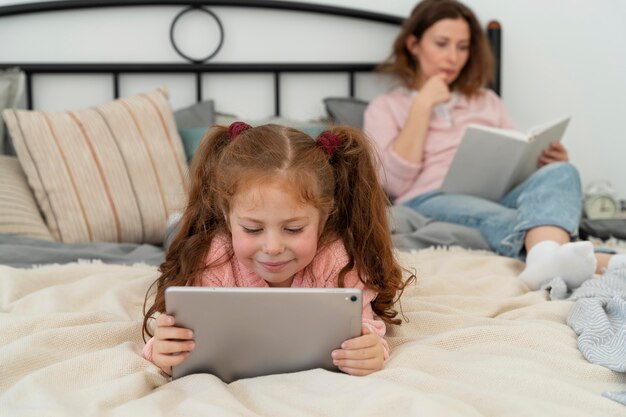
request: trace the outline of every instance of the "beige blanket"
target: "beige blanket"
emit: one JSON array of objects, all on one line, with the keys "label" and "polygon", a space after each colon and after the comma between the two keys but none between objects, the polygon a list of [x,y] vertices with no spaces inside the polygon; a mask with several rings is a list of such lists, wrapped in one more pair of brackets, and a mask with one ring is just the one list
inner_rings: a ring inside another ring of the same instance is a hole
[{"label": "beige blanket", "polygon": [[520,262],[481,252],[433,250],[399,255],[404,266],[415,268],[420,280],[405,292],[401,305],[407,323],[389,330],[389,342],[395,349],[384,370],[364,378],[318,370],[243,380],[226,385],[212,375],[195,375],[169,383],[156,368],[142,358],[141,315],[144,292],[157,275],[154,267],[138,266],[131,267],[90,263],[47,266],[29,270],[0,267],[0,416],[352,416],[626,416],[626,407],[601,396],[601,392],[624,390],[626,377],[585,361],[577,349],[575,333],[564,323],[571,302],[549,301],[543,292],[530,292],[515,277],[521,267]]}]

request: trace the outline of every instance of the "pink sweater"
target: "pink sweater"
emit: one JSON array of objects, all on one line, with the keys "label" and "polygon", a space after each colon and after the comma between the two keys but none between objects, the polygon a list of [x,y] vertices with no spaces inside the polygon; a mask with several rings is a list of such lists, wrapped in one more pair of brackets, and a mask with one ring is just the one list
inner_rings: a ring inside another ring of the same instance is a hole
[{"label": "pink sweater", "polygon": [[414,97],[413,92],[405,88],[398,88],[387,94],[376,97],[368,106],[364,115],[364,130],[373,141],[379,153],[381,163],[380,172],[381,182],[387,193],[396,198],[397,203],[405,202],[425,192],[440,188],[467,126],[471,124],[479,124],[491,127],[514,129],[513,124],[499,97],[490,90],[485,90],[478,96],[470,99],[459,94],[449,110],[450,120],[433,110],[424,143],[423,163],[417,164],[408,161],[392,149],[392,145],[405,123]]},{"label": "pink sweater", "polygon": [[[348,263],[348,255],[342,242],[339,240],[319,250],[309,266],[295,275],[291,287],[304,288],[335,288],[340,270]],[[233,256],[231,260],[205,272],[200,279],[201,282],[195,285],[210,287],[268,287],[267,283],[254,272],[246,267]],[[374,314],[370,303],[378,293],[365,287],[359,279],[355,270],[351,270],[344,277],[344,287],[361,289],[363,293],[362,321],[375,333],[380,337],[385,351],[385,360],[389,357],[390,348],[383,337],[386,332],[386,324]],[[224,235],[214,238],[206,258],[206,264],[226,256],[231,246],[230,239]],[[143,356],[152,362],[152,347],[154,338],[150,338],[143,350]]]}]

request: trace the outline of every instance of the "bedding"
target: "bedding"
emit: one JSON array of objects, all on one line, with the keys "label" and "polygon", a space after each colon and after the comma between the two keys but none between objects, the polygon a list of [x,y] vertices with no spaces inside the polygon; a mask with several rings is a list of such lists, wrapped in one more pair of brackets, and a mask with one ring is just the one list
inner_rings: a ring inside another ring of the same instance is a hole
[{"label": "bedding", "polygon": [[[24,95],[25,75],[17,68],[10,68],[5,70],[0,70],[0,114],[4,109],[19,108],[24,108]],[[15,151],[10,138],[5,131],[4,122],[0,116],[0,154],[15,155]]]},{"label": "bedding", "polygon": [[50,241],[53,239],[40,213],[21,167],[17,158],[4,155],[0,155],[0,237],[3,234],[11,234],[27,236]]},{"label": "bedding", "polygon": [[[589,362],[601,365],[617,372],[626,373],[626,268],[606,272],[601,278],[584,282],[581,286],[575,290],[569,300],[575,302],[567,317],[567,322],[578,335],[578,346],[583,355]],[[603,395],[614,400],[626,405],[626,389],[620,392],[604,392]]]},{"label": "bedding", "polygon": [[258,126],[266,124],[278,124],[294,128],[300,130],[305,133],[314,138],[316,137],[325,130],[329,128],[329,124],[327,120],[323,119],[313,120],[300,120],[277,116],[272,116],[260,119],[250,119],[242,118],[238,116],[230,114],[218,113],[216,116],[216,123],[227,126],[236,121],[244,121],[252,126]]},{"label": "bedding", "polygon": [[408,251],[433,247],[450,247],[457,246],[470,249],[490,250],[489,245],[484,238],[481,232],[477,229],[461,225],[432,220],[405,206],[396,205],[390,207],[390,226],[392,241],[395,248]]},{"label": "bedding", "polygon": [[164,236],[166,219],[170,214],[183,208],[185,197],[185,177],[187,169],[182,142],[177,132],[165,89],[160,89],[153,92],[120,99],[98,106],[75,112],[47,112],[16,110],[4,110],[3,115],[22,166],[51,233],[56,240],[68,243],[100,241],[143,243],[162,243]]},{"label": "bedding", "polygon": [[[63,205],[72,200],[72,180],[56,187],[49,186],[56,172],[45,166],[48,155],[44,151],[36,161],[21,153],[20,161],[38,198],[28,202],[30,212],[44,211],[53,236],[61,242],[40,239],[46,232],[22,235],[0,233],[0,414],[10,416],[35,415],[144,416],[514,416],[625,416],[625,407],[602,395],[624,391],[625,375],[586,360],[577,348],[577,334],[566,323],[573,301],[550,301],[547,291],[530,292],[517,278],[522,263],[481,251],[455,248],[409,251],[430,246],[456,245],[484,250],[484,239],[474,231],[415,217],[410,213],[394,213],[394,239],[402,265],[418,274],[419,280],[406,290],[398,306],[404,325],[390,327],[387,339],[394,350],[383,371],[362,378],[318,370],[248,379],[227,385],[210,375],[194,375],[170,383],[156,367],[142,358],[141,320],[145,293],[156,277],[164,253],[160,243],[173,233],[176,224],[166,222],[167,215],[175,210],[179,197],[164,205],[148,199],[158,193],[154,175],[150,186],[141,183],[152,169],[143,162],[130,165],[138,176],[124,180],[137,195],[138,214],[120,210],[117,222],[99,214],[106,205],[86,192],[103,192],[103,187],[80,188],[78,195],[89,205],[87,218],[99,222],[91,243],[76,224],[77,216]],[[218,64],[193,62],[187,70],[178,60],[166,63],[142,62],[140,66],[149,74],[185,71],[195,80],[197,103],[172,114],[163,92],[148,93],[159,102],[163,118],[136,119],[147,130],[165,122],[172,141],[165,140],[156,148],[181,167],[192,154],[199,138],[213,122],[227,125],[238,117],[216,113],[213,101],[204,97],[203,80],[214,72],[273,73],[274,113],[281,116],[282,75],[301,68],[314,74],[330,70],[347,74],[350,95],[355,95],[355,72],[369,72],[375,64],[284,63],[232,63],[223,58]],[[125,91],[125,75],[138,72],[136,63],[113,64],[109,60],[87,64],[58,63],[22,65],[32,88],[34,78],[51,70],[72,74],[95,73],[111,75],[115,98]],[[365,102],[351,98],[328,98],[325,103],[336,122],[359,126]],[[86,2],[70,1],[0,7],[0,17],[7,19],[15,14],[41,13],[68,6],[82,8]],[[328,120],[305,122],[274,116],[250,124],[274,122],[297,127],[314,137],[328,126]],[[40,146],[41,137],[18,128],[17,113],[11,111],[9,118],[23,151],[27,145]],[[315,4],[285,2],[282,7],[347,16],[350,10]],[[158,157],[156,164],[173,193],[182,189],[177,168],[162,169],[168,162]],[[356,12],[351,18],[369,18],[397,30],[401,17]],[[135,199],[116,188],[109,196],[119,196],[126,204]],[[0,210],[7,205],[7,195],[0,182]],[[76,146],[63,147],[63,155],[76,156]],[[283,2],[273,1],[263,5],[280,8]],[[134,110],[141,106],[133,98],[129,104]],[[73,114],[65,111],[64,127]],[[109,102],[119,110],[123,101]],[[27,105],[35,103],[31,90]],[[42,116],[41,111],[23,117]],[[74,177],[87,181],[86,174]],[[106,7],[116,2],[99,2]],[[256,2],[243,2],[253,8]]]},{"label": "bedding", "polygon": [[145,291],[158,275],[154,265],[114,265],[88,261],[23,269],[0,266],[0,326],[3,335],[0,350],[0,408],[5,415],[180,416],[550,416],[616,417],[625,415],[625,407],[601,394],[623,390],[626,376],[586,361],[578,350],[576,334],[565,322],[572,301],[549,301],[545,291],[530,292],[516,277],[523,263],[482,251],[432,249],[398,254],[400,262],[417,273],[419,280],[406,290],[399,305],[404,324],[390,327],[387,338],[394,351],[383,370],[364,378],[318,370],[246,379],[226,385],[210,374],[197,374],[171,382],[153,365],[142,358],[141,318]]},{"label": "bedding", "polygon": [[[213,111],[213,100],[196,104],[180,111],[174,113],[179,133],[183,143],[187,160],[190,161],[198,147],[201,140],[208,128],[215,124],[223,125],[227,126],[236,121],[244,121],[253,126],[257,126],[272,123],[292,127],[302,131],[313,137],[316,137],[330,126],[326,120],[298,120],[275,116],[259,119],[252,119]],[[211,107],[207,104],[211,102]]]},{"label": "bedding", "polygon": [[215,112],[215,105],[213,100],[205,100],[181,109],[176,110],[173,114],[178,129],[185,128],[198,128],[210,126],[214,124],[216,115]]},{"label": "bedding", "polygon": [[29,268],[35,265],[58,264],[77,262],[84,260],[97,260],[101,262],[115,264],[128,264],[143,263],[155,266],[160,265],[164,259],[164,252],[163,247],[149,244],[138,244],[130,243],[120,244],[108,242],[74,243],[65,243],[9,234],[0,234],[0,265],[9,266],[16,268]]},{"label": "bedding", "polygon": [[366,101],[354,98],[346,97],[328,97],[323,100],[326,111],[332,121],[337,124],[343,124],[359,128],[363,128],[363,123],[364,111],[369,103]]},{"label": "bedding", "polygon": [[199,145],[200,141],[208,127],[215,123],[215,112],[213,100],[205,100],[179,110],[174,112],[174,118],[176,122],[177,129],[183,144],[187,161],[190,162]]}]

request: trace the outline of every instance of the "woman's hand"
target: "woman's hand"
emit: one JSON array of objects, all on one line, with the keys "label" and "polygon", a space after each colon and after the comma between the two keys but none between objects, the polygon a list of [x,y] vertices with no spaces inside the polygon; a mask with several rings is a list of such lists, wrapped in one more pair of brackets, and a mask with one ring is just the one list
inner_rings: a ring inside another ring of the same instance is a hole
[{"label": "woman's hand", "polygon": [[167,375],[172,375],[172,366],[178,365],[186,360],[190,353],[195,347],[195,342],[192,340],[193,336],[193,332],[187,328],[174,327],[175,321],[173,316],[162,314],[157,318],[153,344],[152,357],[153,363],[163,370]]},{"label": "woman's hand", "polygon": [[566,149],[559,141],[555,141],[550,143],[550,145],[544,149],[538,160],[538,166],[542,167],[548,164],[556,162],[565,162],[569,161],[568,151]]},{"label": "woman's hand", "polygon": [[416,101],[421,101],[431,108],[439,104],[447,102],[451,99],[451,93],[448,85],[445,80],[446,74],[440,73],[429,78],[420,89],[416,99]]},{"label": "woman's hand", "polygon": [[376,334],[372,332],[368,326],[362,325],[362,336],[356,337],[348,340],[343,343],[342,348],[332,352],[333,363],[342,371],[350,375],[361,376],[369,374],[382,369],[384,362],[384,349],[380,337]]},{"label": "woman's hand", "polygon": [[451,100],[451,94],[448,86],[445,81],[445,74],[439,74],[431,77],[422,85],[419,92],[413,101],[404,125],[392,143],[392,150],[403,159],[410,163],[417,164],[422,164],[423,160],[424,145],[433,107],[441,103]]}]

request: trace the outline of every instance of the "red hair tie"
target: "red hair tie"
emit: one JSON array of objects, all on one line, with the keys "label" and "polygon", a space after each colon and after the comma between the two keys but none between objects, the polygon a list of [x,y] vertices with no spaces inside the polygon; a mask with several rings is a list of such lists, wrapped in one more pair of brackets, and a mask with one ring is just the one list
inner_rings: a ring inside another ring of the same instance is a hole
[{"label": "red hair tie", "polygon": [[330,131],[324,131],[318,136],[317,141],[318,145],[322,147],[329,156],[333,156],[336,151],[340,146],[343,140],[338,136]]},{"label": "red hair tie", "polygon": [[238,121],[232,123],[231,124],[228,129],[228,133],[231,140],[238,136],[240,133],[251,128],[251,126],[244,122]]}]

